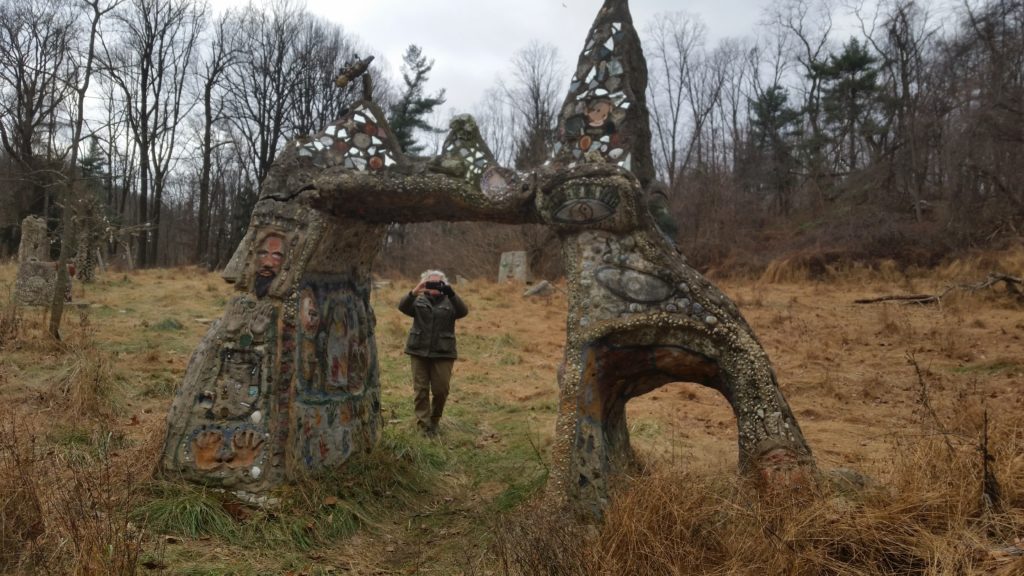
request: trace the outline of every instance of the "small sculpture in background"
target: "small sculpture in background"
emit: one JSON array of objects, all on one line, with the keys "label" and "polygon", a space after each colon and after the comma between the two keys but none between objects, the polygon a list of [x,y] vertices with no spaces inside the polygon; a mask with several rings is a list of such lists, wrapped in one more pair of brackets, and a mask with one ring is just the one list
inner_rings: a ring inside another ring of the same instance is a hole
[{"label": "small sculpture in background", "polygon": [[[56,281],[57,263],[50,259],[50,241],[45,220],[37,216],[28,216],[21,223],[21,239],[18,252],[19,264],[15,284],[14,297],[16,305],[27,306],[50,306]],[[69,282],[65,295],[65,300],[71,302],[71,289],[70,280],[75,274],[74,264],[68,264]]]}]

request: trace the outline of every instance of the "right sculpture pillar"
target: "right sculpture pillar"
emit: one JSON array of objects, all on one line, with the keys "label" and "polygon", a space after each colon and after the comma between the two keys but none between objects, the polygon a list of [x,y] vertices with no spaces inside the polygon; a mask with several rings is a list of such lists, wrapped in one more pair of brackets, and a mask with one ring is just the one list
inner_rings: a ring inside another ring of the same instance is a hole
[{"label": "right sculpture pillar", "polygon": [[792,484],[808,481],[814,468],[812,454],[779,388],[768,357],[733,302],[685,262],[673,241],[658,230],[646,205],[644,191],[655,187],[646,101],[647,66],[625,0],[606,0],[590,31],[561,111],[558,146],[552,159],[538,177],[535,202],[538,213],[561,236],[569,291],[566,353],[559,374],[560,401],[554,455],[553,492],[567,495],[587,512],[599,516],[608,499],[609,478],[629,468],[634,462],[624,410],[630,399],[670,382],[695,382],[717,389],[729,402],[737,420],[740,468],[766,484]]}]

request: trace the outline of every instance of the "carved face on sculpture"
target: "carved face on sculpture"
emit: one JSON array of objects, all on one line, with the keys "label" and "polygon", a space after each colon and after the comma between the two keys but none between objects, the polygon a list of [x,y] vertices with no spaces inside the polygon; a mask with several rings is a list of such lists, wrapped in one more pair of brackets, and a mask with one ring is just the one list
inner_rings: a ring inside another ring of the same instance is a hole
[{"label": "carved face on sculpture", "polygon": [[610,100],[601,98],[590,102],[587,108],[586,114],[588,125],[592,127],[604,127],[613,108],[613,104]]},{"label": "carved face on sculpture", "polygon": [[280,272],[286,256],[285,249],[285,241],[282,235],[275,234],[267,234],[259,244],[256,254],[256,267],[255,288],[256,296],[263,298],[269,291],[270,285]]}]

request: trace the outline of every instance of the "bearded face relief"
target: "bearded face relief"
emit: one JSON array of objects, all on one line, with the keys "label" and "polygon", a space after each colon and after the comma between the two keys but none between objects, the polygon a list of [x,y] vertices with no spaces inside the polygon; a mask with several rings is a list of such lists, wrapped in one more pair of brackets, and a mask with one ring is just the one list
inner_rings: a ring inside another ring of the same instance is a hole
[{"label": "bearded face relief", "polygon": [[261,240],[256,250],[256,269],[254,283],[254,290],[258,298],[264,298],[269,292],[271,284],[280,273],[286,258],[286,245],[284,237],[277,233],[269,233]]}]

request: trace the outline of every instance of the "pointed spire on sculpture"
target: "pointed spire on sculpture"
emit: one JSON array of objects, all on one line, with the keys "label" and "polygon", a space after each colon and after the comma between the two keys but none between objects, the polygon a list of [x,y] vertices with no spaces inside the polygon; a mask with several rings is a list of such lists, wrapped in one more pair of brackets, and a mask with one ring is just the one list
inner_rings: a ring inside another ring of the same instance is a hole
[{"label": "pointed spire on sculpture", "polygon": [[587,37],[560,113],[557,143],[554,154],[554,164],[561,166],[595,162],[615,164],[633,173],[645,189],[654,178],[654,170],[650,152],[651,135],[645,97],[647,82],[647,70],[639,38],[633,24],[626,0],[607,0],[598,13]]}]

